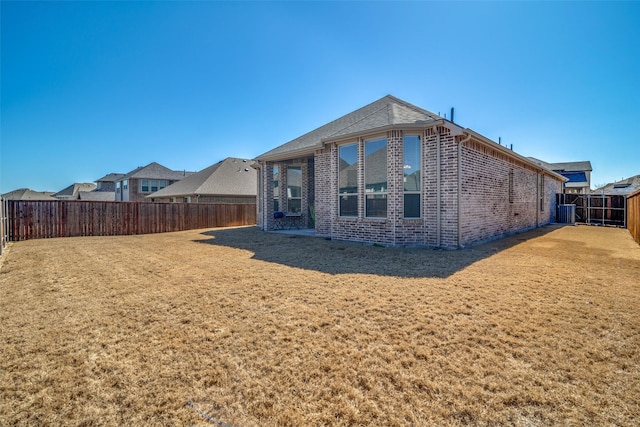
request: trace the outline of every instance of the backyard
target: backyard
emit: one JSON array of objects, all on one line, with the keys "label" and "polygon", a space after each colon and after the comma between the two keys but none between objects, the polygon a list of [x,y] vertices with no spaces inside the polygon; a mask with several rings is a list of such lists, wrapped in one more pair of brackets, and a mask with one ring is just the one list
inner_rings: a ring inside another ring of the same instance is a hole
[{"label": "backyard", "polygon": [[253,227],[226,228],[131,236],[42,239],[12,243],[0,260],[0,425],[217,425],[221,426],[306,425],[513,425],[518,426],[573,425],[636,426],[640,421],[640,247],[625,229],[582,226],[550,226],[460,251],[385,248],[306,237],[262,232]]}]

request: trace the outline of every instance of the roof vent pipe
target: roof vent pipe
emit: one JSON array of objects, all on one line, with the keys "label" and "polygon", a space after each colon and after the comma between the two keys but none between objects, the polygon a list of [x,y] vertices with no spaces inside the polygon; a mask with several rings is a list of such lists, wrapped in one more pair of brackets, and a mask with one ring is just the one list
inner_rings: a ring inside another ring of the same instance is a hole
[{"label": "roof vent pipe", "polygon": [[450,120],[453,124],[454,122],[454,107],[451,107],[450,114]]}]

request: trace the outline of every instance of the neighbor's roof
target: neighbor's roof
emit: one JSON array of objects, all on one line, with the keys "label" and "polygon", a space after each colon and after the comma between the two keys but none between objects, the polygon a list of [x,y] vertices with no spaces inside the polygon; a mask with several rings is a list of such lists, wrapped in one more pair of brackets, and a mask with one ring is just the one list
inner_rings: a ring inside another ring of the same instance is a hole
[{"label": "neighbor's roof", "polygon": [[615,195],[629,195],[639,190],[640,190],[640,175],[636,175],[626,179],[612,183],[610,183],[593,191],[593,193]]},{"label": "neighbor's roof", "polygon": [[171,197],[195,195],[222,195],[245,196],[256,196],[257,190],[257,170],[251,166],[256,162],[250,160],[235,158],[226,158],[226,159],[204,169],[158,191],[145,197],[152,198]]},{"label": "neighbor's roof", "polygon": [[195,172],[181,171],[175,171],[167,168],[155,162],[153,162],[147,165],[139,167],[116,180],[121,181],[125,179],[152,179],[175,180],[180,180],[194,173]]},{"label": "neighbor's roof", "polygon": [[122,173],[111,173],[95,181],[98,182],[115,182],[119,180],[126,175]]},{"label": "neighbor's roof", "polygon": [[86,191],[82,191],[78,193],[79,200],[88,201],[115,201],[115,192],[103,191],[92,191],[88,192]]},{"label": "neighbor's roof", "polygon": [[277,158],[294,153],[300,152],[300,154],[311,152],[322,147],[324,141],[328,139],[337,138],[359,133],[365,131],[379,129],[394,125],[421,124],[443,120],[440,116],[394,97],[388,95],[376,101],[337,119],[310,132],[269,151],[257,157],[258,160],[265,160],[273,158]]},{"label": "neighbor's roof", "polygon": [[528,157],[533,161],[539,165],[559,173],[566,172],[578,172],[591,171],[593,170],[590,161],[565,162],[557,163],[548,163],[533,157]]},{"label": "neighbor's roof", "polygon": [[30,189],[24,188],[19,189],[6,193],[2,194],[2,198],[6,200],[30,200],[49,201],[53,201],[58,200],[51,196],[55,193],[53,192],[38,192]]},{"label": "neighbor's roof", "polygon": [[81,191],[87,191],[85,192],[93,191],[97,186],[93,183],[75,183],[54,194],[53,193],[53,197],[60,197],[75,196]]}]

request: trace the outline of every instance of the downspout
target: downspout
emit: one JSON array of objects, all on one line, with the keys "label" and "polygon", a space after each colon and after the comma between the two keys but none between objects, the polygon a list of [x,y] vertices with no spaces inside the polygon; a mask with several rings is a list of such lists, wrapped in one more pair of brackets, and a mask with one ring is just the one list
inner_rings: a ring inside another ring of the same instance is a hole
[{"label": "downspout", "polygon": [[462,167],[461,163],[462,145],[471,139],[471,134],[467,134],[467,137],[458,141],[457,166],[457,245],[458,249],[462,248],[461,239],[462,234],[461,231],[461,211],[461,199],[462,179],[461,177]]},{"label": "downspout", "polygon": [[441,244],[441,176],[441,137],[440,132],[438,126],[433,126],[437,136],[436,155],[436,161],[437,159],[436,168],[436,247],[440,248]]}]

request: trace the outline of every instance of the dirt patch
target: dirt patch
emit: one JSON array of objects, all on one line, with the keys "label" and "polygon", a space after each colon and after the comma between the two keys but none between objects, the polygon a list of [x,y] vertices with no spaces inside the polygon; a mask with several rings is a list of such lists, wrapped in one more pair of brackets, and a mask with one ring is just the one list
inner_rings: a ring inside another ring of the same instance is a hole
[{"label": "dirt patch", "polygon": [[192,231],[141,236],[91,237],[26,241],[13,244],[4,258],[0,273],[0,425],[40,425],[178,425],[221,422],[236,426],[281,425],[637,425],[640,415],[640,248],[625,229],[582,227],[548,227],[458,252],[385,248],[261,232],[252,227]]}]

